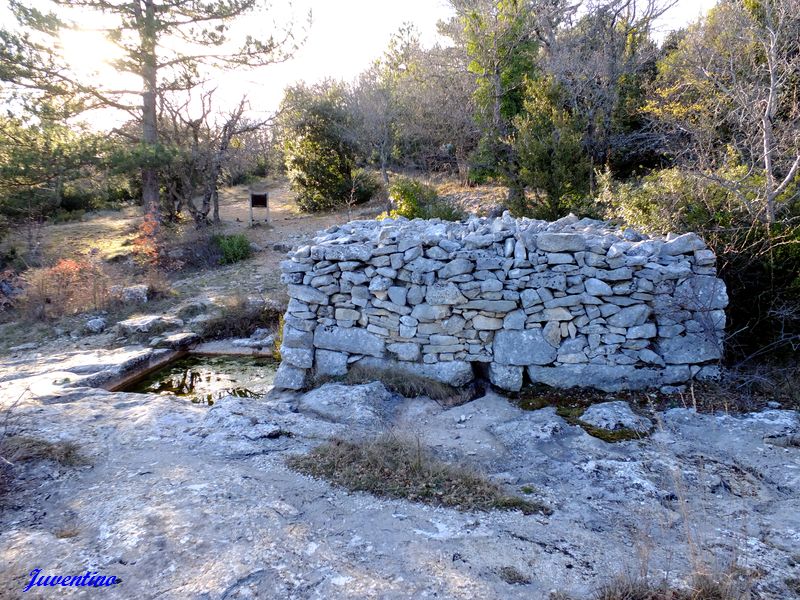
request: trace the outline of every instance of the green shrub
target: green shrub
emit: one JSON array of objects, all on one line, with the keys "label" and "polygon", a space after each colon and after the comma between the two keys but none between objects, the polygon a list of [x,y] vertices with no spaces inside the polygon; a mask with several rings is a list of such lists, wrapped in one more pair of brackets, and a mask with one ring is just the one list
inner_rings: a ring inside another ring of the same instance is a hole
[{"label": "green shrub", "polygon": [[352,187],[354,200],[356,204],[364,203],[370,200],[380,191],[382,184],[376,175],[363,169],[359,169],[354,172],[352,179]]},{"label": "green shrub", "polygon": [[293,172],[293,186],[297,193],[296,201],[301,209],[307,212],[315,212],[334,209],[350,203],[361,204],[370,200],[381,188],[380,182],[373,174],[363,170],[356,170],[351,177],[339,172],[332,163],[327,163],[321,158],[312,166],[307,163],[305,167],[305,173]]},{"label": "green shrub", "polygon": [[689,231],[697,232],[716,254],[719,275],[726,283],[729,298],[727,330],[733,333],[726,343],[728,359],[734,361],[770,350],[790,349],[800,335],[800,227],[791,218],[771,225],[761,222],[750,214],[742,199],[756,203],[756,190],[762,183],[757,177],[750,180],[741,167],[735,165],[721,174],[729,179],[738,174],[743,182],[737,194],[712,180],[675,168],[661,170],[634,181],[621,184],[613,182],[606,173],[600,177],[600,203],[605,204],[609,216],[618,218],[643,232],[664,234],[668,232],[683,233]]},{"label": "green shrub", "polygon": [[749,220],[743,212],[741,204],[734,194],[720,185],[677,168],[671,168],[654,172],[642,178],[621,184],[613,182],[607,172],[599,175],[600,202],[605,203],[610,217],[620,218],[626,223],[643,231],[661,233],[691,231],[701,231],[723,227],[727,228],[739,225]]},{"label": "green shrub", "polygon": [[104,205],[102,208],[117,208],[124,204],[135,202],[141,197],[141,193],[137,191],[137,184],[140,185],[140,182],[135,182],[120,176],[111,176],[107,182],[103,191]]},{"label": "green shrub", "polygon": [[281,125],[284,135],[284,155],[287,173],[299,207],[304,211],[313,212],[332,209],[349,203],[353,186],[353,176],[356,148],[351,136],[346,134],[351,124],[351,116],[348,110],[347,93],[343,85],[327,82],[312,86],[299,85],[287,88],[281,107]]},{"label": "green shrub", "polygon": [[99,176],[95,179],[82,179],[66,183],[62,191],[59,208],[69,212],[87,211],[107,209],[115,209],[126,203],[134,201],[136,197],[132,188],[131,182],[119,176]]},{"label": "green shrub", "polygon": [[227,179],[227,184],[231,186],[244,185],[251,185],[260,182],[263,176],[250,172],[240,172],[230,173]]},{"label": "green shrub", "polygon": [[252,252],[249,240],[244,234],[234,234],[230,235],[217,235],[213,237],[213,241],[219,248],[221,252],[220,264],[231,264],[249,258]]},{"label": "green shrub", "polygon": [[390,195],[396,207],[389,215],[383,214],[384,218],[388,216],[394,218],[398,217],[430,219],[437,218],[450,221],[457,221],[463,218],[463,212],[449,202],[439,197],[434,187],[411,178],[400,177],[396,179],[390,187]]},{"label": "green shrub", "polygon": [[99,198],[94,193],[88,186],[79,185],[74,182],[70,182],[65,185],[61,194],[60,208],[68,212],[79,211],[87,211],[96,208],[99,202]]},{"label": "green shrub", "polygon": [[0,245],[0,271],[7,268],[10,268],[15,271],[23,271],[27,266],[23,258],[19,253],[18,249],[14,246],[2,247]]},{"label": "green shrub", "polygon": [[86,211],[82,209],[68,210],[61,208],[52,213],[49,217],[50,222],[57,224],[62,223],[82,221]]}]

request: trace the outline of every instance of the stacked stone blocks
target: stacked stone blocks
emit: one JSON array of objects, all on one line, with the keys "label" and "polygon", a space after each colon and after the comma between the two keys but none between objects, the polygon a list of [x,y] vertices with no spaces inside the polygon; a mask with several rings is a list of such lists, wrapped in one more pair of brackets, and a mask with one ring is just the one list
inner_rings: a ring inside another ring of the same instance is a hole
[{"label": "stacked stone blocks", "polygon": [[716,277],[715,256],[695,233],[657,238],[571,215],[553,223],[504,216],[496,219],[471,219],[465,223],[416,220],[355,221],[317,235],[312,244],[295,249],[280,266],[290,297],[285,319],[281,365],[275,383],[278,388],[301,389],[316,376],[342,376],[353,364],[420,376],[459,387],[473,379],[474,364],[483,364],[492,384],[512,392],[521,389],[526,372],[529,380],[559,387],[586,386],[611,391],[683,384],[693,378],[715,376],[721,356],[727,298],[724,283]]}]

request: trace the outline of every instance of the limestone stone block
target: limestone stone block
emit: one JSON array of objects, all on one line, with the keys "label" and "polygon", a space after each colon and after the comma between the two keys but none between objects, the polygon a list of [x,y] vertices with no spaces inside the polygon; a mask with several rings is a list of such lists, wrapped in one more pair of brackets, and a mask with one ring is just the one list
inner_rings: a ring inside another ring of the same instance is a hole
[{"label": "limestone stone block", "polygon": [[[623,308],[616,313],[611,315],[607,319],[608,324],[614,327],[631,327],[644,324],[653,311],[646,305],[637,304]],[[603,310],[601,306],[601,311]]]},{"label": "limestone stone block", "polygon": [[451,315],[451,309],[449,305],[432,305],[425,303],[415,305],[411,313],[412,317],[421,321],[440,321],[445,319]]},{"label": "limestone stone block", "polygon": [[307,374],[307,370],[294,367],[286,363],[281,363],[276,373],[273,384],[276,389],[300,390],[304,388],[306,384]]},{"label": "limestone stone block", "polygon": [[488,371],[490,382],[494,385],[504,390],[517,392],[521,389],[523,380],[524,367],[518,366],[511,366],[501,365],[494,363],[490,363]]},{"label": "limestone stone block", "polygon": [[314,362],[315,373],[319,376],[327,376],[334,377],[346,375],[348,362],[348,353],[331,351],[322,349],[318,349],[315,353]]},{"label": "limestone stone block", "polygon": [[316,327],[314,334],[314,347],[355,354],[364,354],[379,357],[383,355],[385,348],[385,342],[379,337],[363,329],[357,328],[342,328],[334,326]]},{"label": "limestone stone block", "polygon": [[365,368],[383,369],[398,375],[408,374],[429,379],[457,387],[465,385],[471,382],[473,378],[473,370],[469,363],[462,361],[450,361],[445,364],[418,363],[371,357],[364,357],[356,363]]},{"label": "limestone stone block", "polygon": [[438,270],[437,274],[441,279],[445,279],[459,275],[470,273],[476,268],[472,261],[462,258],[457,258],[448,262],[445,266]]},{"label": "limestone stone block", "polygon": [[406,304],[408,292],[408,288],[401,286],[391,286],[388,290],[388,294],[391,301],[396,304],[402,306]]},{"label": "limestone stone block", "polygon": [[417,361],[420,357],[420,346],[415,343],[395,343],[387,345],[387,350],[396,356],[398,360],[409,361]]},{"label": "limestone stone block", "polygon": [[661,255],[669,256],[692,253],[696,251],[705,249],[705,243],[694,233],[686,233],[664,243],[661,249]]},{"label": "limestone stone block", "polygon": [[545,252],[572,252],[583,251],[586,247],[586,241],[584,236],[579,234],[555,233],[541,233],[535,239],[536,248]]},{"label": "limestone stone block", "polygon": [[280,349],[282,362],[286,363],[294,367],[305,369],[310,369],[313,365],[314,357],[314,353],[313,349],[307,348],[288,347],[283,344]]},{"label": "limestone stone block", "polygon": [[703,333],[687,333],[687,334],[659,340],[659,353],[664,359],[667,364],[693,364],[719,360],[722,356],[720,343],[717,337]]},{"label": "limestone stone block", "polygon": [[545,341],[541,330],[529,329],[520,331],[501,330],[496,333],[493,344],[493,354],[496,362],[501,365],[515,365],[519,366],[548,364],[554,361],[557,353],[555,348]]},{"label": "limestone stone block", "polygon": [[425,296],[426,302],[431,305],[448,305],[463,304],[467,302],[467,298],[463,295],[455,283],[449,282],[437,282],[428,286]]},{"label": "limestone stone block", "polygon": [[289,285],[288,288],[289,296],[310,304],[328,305],[329,300],[328,295],[310,286],[298,285]]}]

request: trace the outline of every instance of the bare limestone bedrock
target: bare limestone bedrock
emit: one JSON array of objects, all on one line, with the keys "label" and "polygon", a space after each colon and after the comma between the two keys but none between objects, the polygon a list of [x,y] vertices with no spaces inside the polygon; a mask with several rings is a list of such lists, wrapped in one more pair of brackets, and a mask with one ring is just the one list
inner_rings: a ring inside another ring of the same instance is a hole
[{"label": "bare limestone bedrock", "polygon": [[694,378],[706,378],[718,375],[728,298],[724,283],[716,277],[715,255],[695,233],[655,238],[572,215],[554,222],[512,218],[506,213],[500,219],[472,218],[463,223],[418,220],[355,221],[320,232],[311,244],[292,250],[280,268],[290,296],[283,334],[282,361],[275,382],[277,388],[302,389],[316,377],[343,377],[354,365],[404,376],[420,376],[456,386],[472,381],[474,363],[484,363],[492,384],[512,392],[521,389],[525,373],[531,381],[559,387],[587,386],[609,391],[681,385]]}]

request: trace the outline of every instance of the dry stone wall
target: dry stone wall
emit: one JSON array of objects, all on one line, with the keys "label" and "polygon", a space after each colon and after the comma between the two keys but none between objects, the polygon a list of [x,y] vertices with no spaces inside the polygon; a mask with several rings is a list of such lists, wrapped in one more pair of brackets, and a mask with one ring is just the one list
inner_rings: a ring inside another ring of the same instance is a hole
[{"label": "dry stone wall", "polygon": [[473,218],[464,223],[416,220],[356,221],[321,232],[311,244],[295,249],[280,266],[290,297],[283,330],[282,361],[275,383],[277,388],[302,389],[316,377],[342,376],[354,365],[425,377],[456,386],[471,382],[476,371],[484,371],[495,386],[512,391],[519,390],[525,378],[557,387],[587,386],[609,391],[680,385],[691,379],[716,376],[721,355],[727,297],[724,283],[716,277],[715,256],[695,233],[657,238],[571,215],[553,223],[504,216],[496,219]]}]

